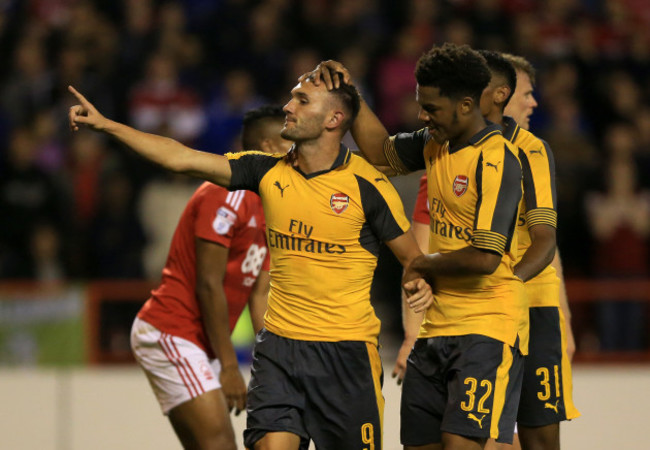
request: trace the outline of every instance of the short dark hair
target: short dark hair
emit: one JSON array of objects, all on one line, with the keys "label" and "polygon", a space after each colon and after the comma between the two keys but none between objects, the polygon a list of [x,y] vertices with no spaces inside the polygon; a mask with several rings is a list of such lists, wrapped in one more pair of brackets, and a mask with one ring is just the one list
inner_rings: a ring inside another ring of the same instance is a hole
[{"label": "short dark hair", "polygon": [[270,123],[276,121],[283,121],[285,118],[285,114],[281,106],[275,105],[266,105],[247,111],[244,115],[242,129],[242,148],[245,150],[259,150],[261,146],[261,141],[266,138],[265,134],[265,127]]},{"label": "short dark hair", "polygon": [[440,91],[440,95],[457,100],[466,96],[473,98],[478,104],[483,91],[489,83],[491,76],[484,58],[477,52],[466,45],[458,45],[446,42],[443,46],[435,46],[426,53],[418,60],[415,72],[416,80],[420,86],[437,87]]},{"label": "short dark hair", "polygon": [[360,110],[360,93],[354,85],[344,83],[341,75],[339,74],[334,75],[340,77],[340,83],[338,88],[334,88],[331,92],[338,97],[344,106],[348,111],[348,115],[342,126],[344,131],[346,131],[350,129]]},{"label": "short dark hair", "polygon": [[[346,110],[346,118],[342,125],[342,130],[345,132],[350,129],[360,110],[360,93],[354,85],[350,84],[346,84],[343,80],[343,76],[339,73],[336,73],[332,76],[339,77],[339,87],[331,89],[329,92],[337,97],[341,102]],[[313,75],[308,78],[313,81]],[[321,75],[321,80],[323,80],[322,73]]]},{"label": "short dark hair", "polygon": [[505,79],[507,85],[510,89],[510,94],[501,107],[505,108],[515,91],[517,81],[517,77],[515,69],[511,63],[501,54],[497,52],[488,50],[479,50],[479,52],[485,59],[492,76],[499,76]]}]

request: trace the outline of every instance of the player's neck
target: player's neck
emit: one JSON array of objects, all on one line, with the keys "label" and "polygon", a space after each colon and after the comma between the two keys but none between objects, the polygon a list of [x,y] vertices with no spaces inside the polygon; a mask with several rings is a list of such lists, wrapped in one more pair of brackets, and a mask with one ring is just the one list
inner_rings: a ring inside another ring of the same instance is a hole
[{"label": "player's neck", "polygon": [[464,131],[454,139],[450,139],[450,148],[454,148],[460,145],[465,145],[476,134],[482,130],[487,126],[485,119],[481,114],[478,108],[469,120],[467,127],[465,127]]},{"label": "player's neck", "polygon": [[503,113],[497,109],[493,109],[489,114],[485,116],[485,119],[490,122],[503,126]]},{"label": "player's neck", "polygon": [[339,153],[340,147],[340,141],[318,139],[318,140],[302,142],[296,145],[296,149],[298,152],[298,167],[306,174],[327,170],[331,168]]}]

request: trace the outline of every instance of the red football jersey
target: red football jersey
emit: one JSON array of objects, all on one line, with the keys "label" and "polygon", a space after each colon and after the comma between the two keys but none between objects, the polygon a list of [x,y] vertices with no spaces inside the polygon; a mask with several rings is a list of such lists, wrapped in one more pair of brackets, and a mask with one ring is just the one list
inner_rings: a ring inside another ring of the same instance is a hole
[{"label": "red football jersey", "polygon": [[210,357],[215,357],[206,335],[195,290],[196,280],[196,262],[195,237],[217,243],[229,249],[224,285],[229,311],[229,323],[231,332],[246,305],[252,289],[260,270],[269,270],[269,259],[265,236],[265,224],[261,200],[255,193],[243,190],[230,192],[224,188],[206,182],[200,186],[189,201],[181,217],[173,237],[167,261],[162,273],[162,281],[159,287],[152,291],[152,295],[139,312],[138,317],[150,323],[162,331],[191,341],[206,351]]},{"label": "red football jersey", "polygon": [[415,203],[412,218],[414,222],[423,223],[421,224],[429,225],[430,220],[427,190],[427,177],[425,173],[421,178],[417,197]]}]

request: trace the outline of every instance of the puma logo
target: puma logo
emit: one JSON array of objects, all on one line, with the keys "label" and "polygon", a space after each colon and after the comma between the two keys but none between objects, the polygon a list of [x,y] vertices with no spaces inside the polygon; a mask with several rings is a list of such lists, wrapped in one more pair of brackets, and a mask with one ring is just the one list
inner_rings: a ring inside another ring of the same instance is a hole
[{"label": "puma logo", "polygon": [[546,409],[550,409],[554,410],[557,415],[558,413],[558,406],[559,400],[556,400],[555,404],[554,405],[547,402],[544,404],[544,408]]},{"label": "puma logo", "polygon": [[543,156],[542,150],[540,149],[536,150],[531,150],[530,152],[531,156],[533,154],[538,154]]},{"label": "puma logo", "polygon": [[477,422],[479,426],[480,429],[482,429],[482,420],[484,419],[485,415],[485,414],[479,419],[477,416],[472,413],[468,413],[468,418]]},{"label": "puma logo", "polygon": [[376,177],[374,181],[377,182],[382,181],[387,182],[387,180],[386,179],[382,177],[378,177],[377,179]]},{"label": "puma logo", "polygon": [[288,185],[287,185],[283,187],[280,185],[279,181],[275,181],[274,186],[275,186],[279,189],[281,194],[281,198],[283,198],[283,193],[286,188],[290,186]]},{"label": "puma logo", "polygon": [[500,164],[500,160],[499,162],[495,163],[486,162],[486,167],[493,167],[498,173],[498,165]]}]

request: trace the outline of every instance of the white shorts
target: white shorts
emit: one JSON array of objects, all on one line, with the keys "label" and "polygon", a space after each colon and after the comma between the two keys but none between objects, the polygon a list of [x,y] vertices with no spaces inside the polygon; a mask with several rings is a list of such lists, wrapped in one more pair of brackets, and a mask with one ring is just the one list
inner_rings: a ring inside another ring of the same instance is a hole
[{"label": "white shorts", "polygon": [[165,415],[173,408],[208,391],[222,388],[219,380],[220,364],[218,359],[210,360],[205,352],[195,344],[187,340],[162,332],[152,325],[136,317],[131,330],[131,347],[136,360],[143,369],[155,394],[162,410]]}]

